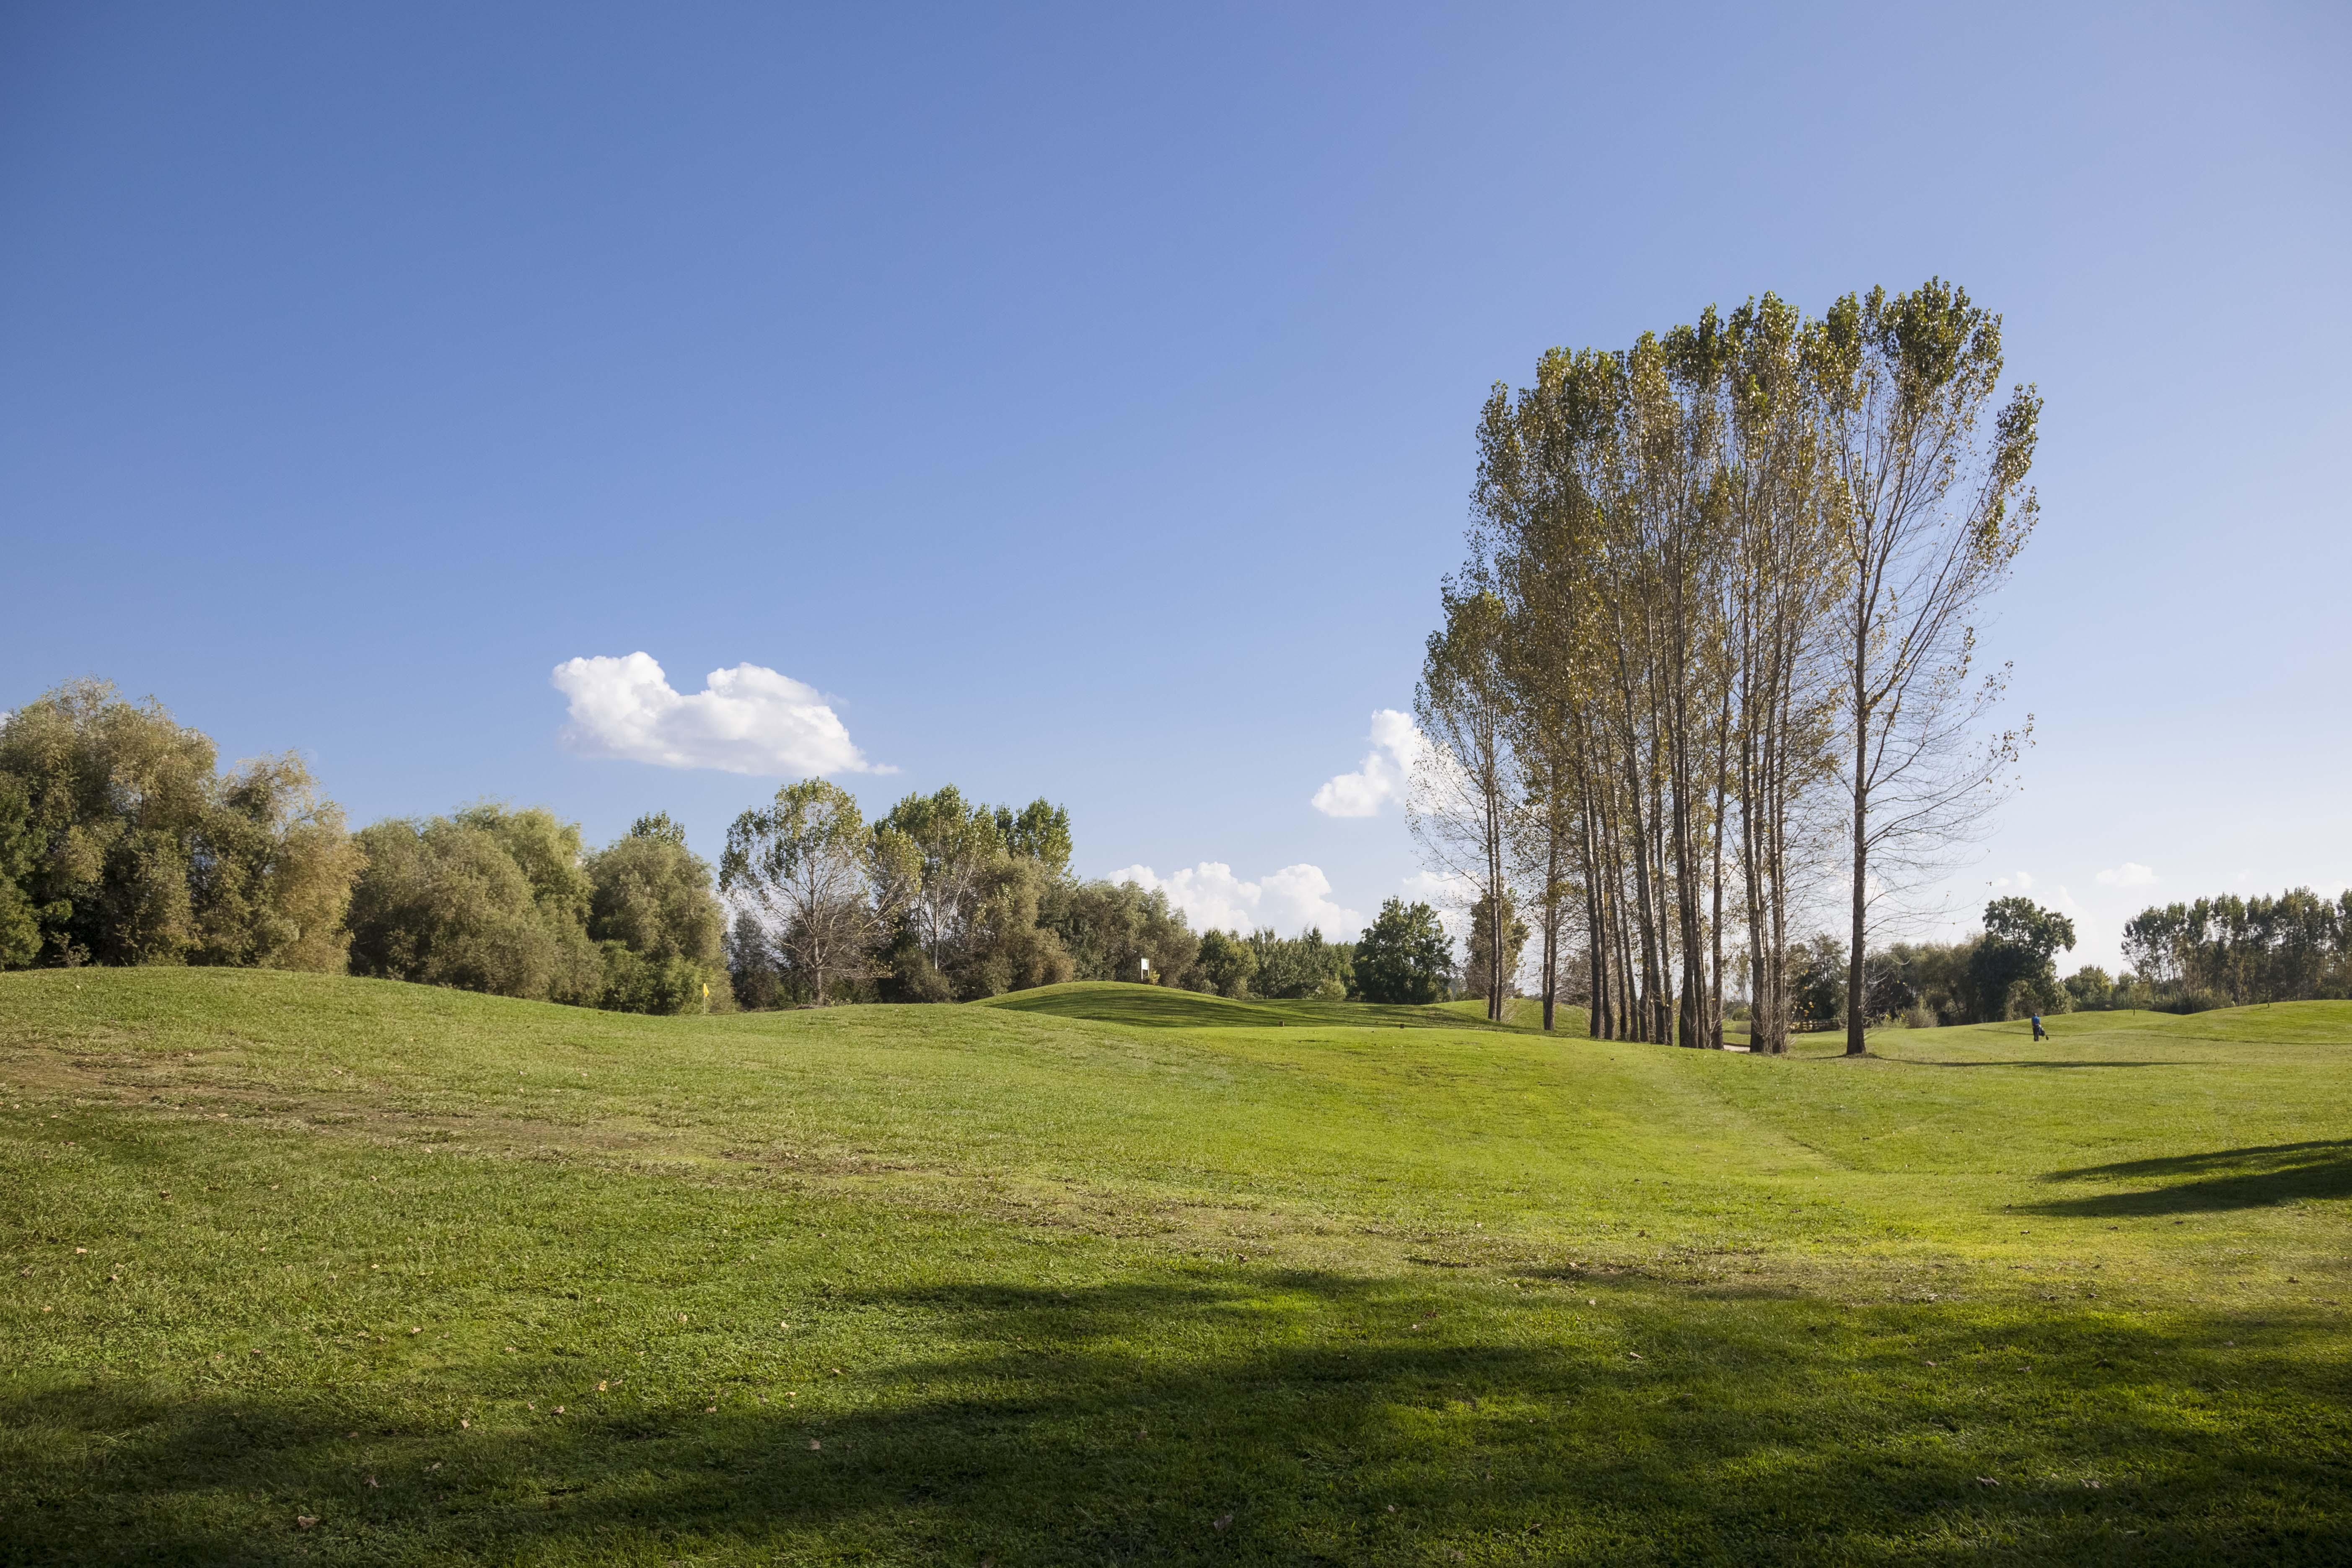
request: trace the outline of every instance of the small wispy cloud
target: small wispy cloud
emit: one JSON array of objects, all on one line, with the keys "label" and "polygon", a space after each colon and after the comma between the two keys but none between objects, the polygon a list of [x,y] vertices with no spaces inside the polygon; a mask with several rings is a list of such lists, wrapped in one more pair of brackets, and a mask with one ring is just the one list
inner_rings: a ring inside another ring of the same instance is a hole
[{"label": "small wispy cloud", "polygon": [[1312,925],[1330,940],[1353,940],[1365,922],[1363,915],[1331,900],[1331,882],[1318,867],[1303,863],[1288,866],[1252,882],[1239,878],[1228,863],[1205,861],[1161,879],[1148,866],[1133,865],[1110,873],[1110,880],[1165,890],[1171,903],[1183,913],[1195,931],[1220,930],[1245,931],[1269,926],[1282,935],[1296,935]]},{"label": "small wispy cloud", "polygon": [[1372,714],[1370,736],[1373,745],[1356,771],[1335,775],[1319,787],[1310,801],[1316,810],[1332,817],[1368,817],[1377,816],[1387,802],[1403,799],[1415,765],[1428,746],[1409,715],[1395,710],[1378,710]]},{"label": "small wispy cloud", "polygon": [[1989,880],[1988,885],[1996,890],[2012,889],[2021,893],[2031,890],[2035,880],[2029,872],[2019,870],[2012,873],[1997,877]]},{"label": "small wispy cloud", "polygon": [[838,715],[816,689],[771,668],[747,663],[709,673],[704,690],[685,695],[671,688],[659,663],[642,650],[625,657],[575,658],[554,668],[551,682],[569,699],[570,723],[561,731],[563,744],[580,754],[619,758],[668,767],[795,777],[897,771],[870,763],[850,739]]},{"label": "small wispy cloud", "polygon": [[1471,908],[1479,897],[1477,883],[1465,873],[1425,869],[1402,880],[1399,893],[1408,903],[1420,902],[1432,906],[1447,935],[1460,939],[1467,930]]},{"label": "small wispy cloud", "polygon": [[2127,889],[2153,885],[2158,879],[2150,867],[2139,863],[2127,861],[2117,867],[2098,870],[2094,879],[2098,885]]}]

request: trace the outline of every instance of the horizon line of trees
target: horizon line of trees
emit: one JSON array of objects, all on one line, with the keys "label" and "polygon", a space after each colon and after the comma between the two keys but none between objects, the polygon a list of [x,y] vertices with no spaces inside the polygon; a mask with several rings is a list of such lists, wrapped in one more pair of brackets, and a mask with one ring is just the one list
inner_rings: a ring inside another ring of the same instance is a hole
[{"label": "horizon line of trees", "polygon": [[[2061,979],[2054,955],[2074,946],[2075,931],[2069,918],[2018,897],[1989,902],[1981,930],[1953,942],[1894,942],[1866,952],[1864,1021],[1922,1027],[2005,1020],[2039,1013],[2141,1009],[2187,1014],[2262,1003],[2352,998],[2352,889],[2327,899],[2303,886],[2273,897],[2226,895],[2147,908],[2125,925],[2122,946],[2130,968],[2113,975],[2101,966],[2085,964]],[[1845,1024],[1850,1019],[1849,952],[1836,935],[1821,932],[1797,948],[1793,989],[1801,1022]]]},{"label": "horizon line of trees", "polygon": [[[1974,622],[2031,534],[2037,505],[2027,484],[2041,404],[2032,386],[2000,391],[2000,319],[1934,279],[1909,293],[1848,295],[1813,320],[1771,295],[1618,350],[1549,351],[1526,389],[1496,385],[1482,411],[1468,561],[1443,583],[1444,626],[1429,637],[1414,710],[1430,746],[1414,775],[1408,818],[1428,860],[1471,888],[1482,993],[1497,1016],[1509,983],[1514,910],[1532,927],[1546,1028],[1565,984],[1587,1001],[1592,1035],[1721,1047],[1729,961],[1744,954],[1754,1049],[1783,1051],[1796,1007],[1795,930],[1841,876],[1845,879],[1847,992],[1866,992],[1867,942],[1905,893],[1930,880],[1995,803],[2031,728],[1980,734],[2006,680],[1976,669]],[[1859,1011],[1846,1031],[1849,1051],[1864,1049]]]},{"label": "horizon line of trees", "polygon": [[1259,931],[1193,933],[1162,890],[1073,877],[1068,813],[1041,798],[1017,809],[968,803],[954,786],[907,797],[869,826],[848,793],[821,779],[791,784],[734,822],[719,868],[692,854],[678,824],[656,812],[600,849],[551,810],[482,801],[445,816],[389,818],[354,832],[291,752],[222,770],[211,739],[176,722],[153,699],[133,705],[101,680],[69,681],[0,719],[0,969],[90,963],[226,965],[348,973],[614,1010],[668,1014],[846,1001],[960,1001],[1073,979],[1130,980],[1242,995],[1434,1002],[1450,991],[1453,947],[1431,908],[1391,899],[1355,943]]},{"label": "horizon line of trees", "polygon": [[2303,886],[2274,897],[2226,895],[2147,908],[2125,925],[2122,946],[2139,983],[2153,995],[2183,1011],[2204,1011],[2216,1006],[2352,996],[2352,889],[2329,900]]}]

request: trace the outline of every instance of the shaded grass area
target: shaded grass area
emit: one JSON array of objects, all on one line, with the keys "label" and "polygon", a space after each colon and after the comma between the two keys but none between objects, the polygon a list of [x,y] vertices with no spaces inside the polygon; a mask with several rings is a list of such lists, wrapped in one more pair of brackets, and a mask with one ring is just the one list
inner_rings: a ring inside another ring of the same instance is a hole
[{"label": "shaded grass area", "polygon": [[[2281,1042],[2129,1024],[2021,1049],[1997,1027],[1878,1038],[1876,1058],[1769,1060],[1479,1032],[1214,1025],[1200,1034],[971,1007],[693,1020],[623,1019],[404,987],[289,975],[0,976],[1,1560],[80,1562],[1734,1563],[2338,1562],[2352,1551],[2342,1194],[2306,1176],[2341,1161],[2342,1047],[2301,1019]],[[2072,1214],[2031,1207],[2271,1178],[2288,1184],[2247,1205]],[[2104,1054],[2155,1064],[2126,1073],[2053,1073],[2027,1064]]]},{"label": "shaded grass area", "polygon": [[2137,1215],[2250,1208],[2352,1197],[2352,1139],[2334,1139],[2120,1162],[2082,1169],[2050,1173],[2044,1179],[2053,1183],[2154,1182],[2157,1185],[2074,1198],[2050,1200],[2032,1205],[2037,1212],[2084,1215]]}]

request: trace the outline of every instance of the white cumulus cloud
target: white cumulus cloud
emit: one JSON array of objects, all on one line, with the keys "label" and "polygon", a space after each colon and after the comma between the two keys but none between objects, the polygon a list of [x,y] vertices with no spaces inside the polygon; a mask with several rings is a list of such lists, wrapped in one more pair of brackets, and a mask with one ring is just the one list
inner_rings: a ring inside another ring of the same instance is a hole
[{"label": "white cumulus cloud", "polygon": [[673,689],[658,662],[642,650],[624,658],[574,658],[554,668],[551,683],[569,699],[570,723],[561,731],[564,745],[583,754],[620,758],[669,767],[796,777],[896,771],[871,763],[852,742],[839,717],[814,689],[772,669],[747,663],[709,673],[704,690],[688,695]]},{"label": "white cumulus cloud", "polygon": [[[2020,892],[2029,891],[2032,887],[2034,879],[2031,874],[2022,870],[1990,879],[1988,885],[1997,890],[2013,888]],[[1849,887],[1852,881],[1850,876],[1847,880]]]},{"label": "white cumulus cloud", "polygon": [[1372,713],[1370,733],[1372,750],[1365,755],[1358,771],[1335,775],[1320,786],[1310,802],[1317,810],[1333,817],[1365,817],[1376,816],[1386,802],[1403,798],[1415,764],[1428,746],[1408,714],[1385,708]]},{"label": "white cumulus cloud", "polygon": [[1112,872],[1109,879],[1163,890],[1196,931],[1213,929],[1244,931],[1268,926],[1284,935],[1296,935],[1311,926],[1319,928],[1328,940],[1352,940],[1366,921],[1358,911],[1340,906],[1329,897],[1332,886],[1319,868],[1303,863],[1283,868],[1254,882],[1241,879],[1227,863],[1206,861],[1162,879],[1148,866],[1135,865]]},{"label": "white cumulus cloud", "polygon": [[2127,861],[2116,868],[2102,869],[2095,873],[2095,880],[2101,885],[2126,888],[2144,887],[2155,883],[2158,879],[2156,873],[2147,865]]}]

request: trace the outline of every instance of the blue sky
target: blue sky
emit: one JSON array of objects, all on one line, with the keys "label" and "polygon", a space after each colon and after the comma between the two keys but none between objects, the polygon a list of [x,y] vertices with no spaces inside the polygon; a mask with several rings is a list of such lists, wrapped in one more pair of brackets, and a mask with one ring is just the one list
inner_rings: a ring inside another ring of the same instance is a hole
[{"label": "blue sky", "polygon": [[1396,7],[156,6],[22,3],[0,12],[0,512],[6,568],[0,708],[82,673],[157,696],[236,755],[299,746],[354,818],[439,811],[483,795],[555,805],[604,839],[649,807],[678,815],[706,854],[776,779],[583,754],[551,674],[568,661],[648,654],[681,694],[747,664],[821,692],[858,757],[898,772],[840,775],[876,810],[912,787],[1069,804],[1085,872],[1225,865],[1280,924],[1330,907],[1367,912],[1419,870],[1396,813],[1334,819],[1310,802],[1367,753],[1375,711],[1407,705],[1440,574],[1458,558],[1478,400],[1555,344],[1612,345],[1768,289],[1816,310],[1847,289],[1951,277],[2006,316],[2011,374],[2043,390],[2042,526],[1988,637],[2039,726],[2025,784],[1955,893],[2002,878],[2079,915],[2085,957],[2112,963],[2116,926],[2148,900],[2352,879],[2343,595],[2352,546],[2340,468],[2351,442],[2352,15],[2340,7]]}]

